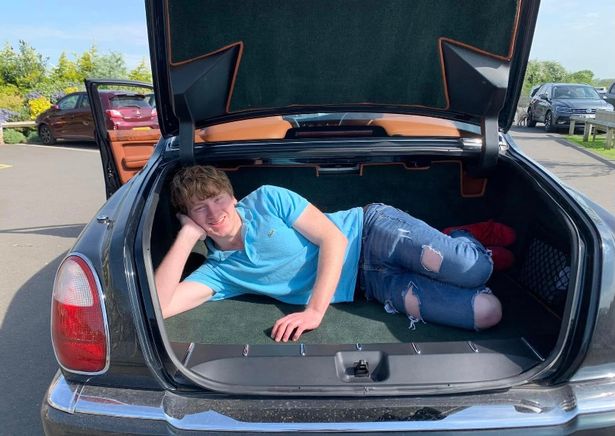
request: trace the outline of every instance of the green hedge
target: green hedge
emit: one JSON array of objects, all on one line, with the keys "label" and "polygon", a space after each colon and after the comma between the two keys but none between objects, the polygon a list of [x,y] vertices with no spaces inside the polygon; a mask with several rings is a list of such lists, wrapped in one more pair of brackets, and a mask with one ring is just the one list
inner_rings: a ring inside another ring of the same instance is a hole
[{"label": "green hedge", "polygon": [[35,130],[28,132],[26,140],[28,144],[29,143],[32,143],[37,144],[42,142],[36,130]]},{"label": "green hedge", "polygon": [[26,142],[26,138],[24,134],[17,130],[11,129],[3,129],[3,134],[4,142],[7,144],[13,144],[22,143]]}]

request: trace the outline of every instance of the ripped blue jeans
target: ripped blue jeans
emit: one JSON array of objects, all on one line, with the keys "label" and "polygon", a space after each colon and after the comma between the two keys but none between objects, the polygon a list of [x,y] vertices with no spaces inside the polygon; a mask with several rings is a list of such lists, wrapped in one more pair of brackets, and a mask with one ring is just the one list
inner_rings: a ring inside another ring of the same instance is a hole
[{"label": "ripped blue jeans", "polygon": [[[491,293],[485,285],[492,272],[493,266],[490,253],[466,231],[455,231],[449,236],[402,211],[384,204],[371,204],[365,207],[360,268],[360,284],[368,299],[374,299],[384,304],[387,311],[406,313],[404,301],[407,292],[412,292],[419,301],[420,320],[468,329],[476,329],[474,318],[474,298],[481,293]],[[409,315],[413,327],[417,319]]]}]

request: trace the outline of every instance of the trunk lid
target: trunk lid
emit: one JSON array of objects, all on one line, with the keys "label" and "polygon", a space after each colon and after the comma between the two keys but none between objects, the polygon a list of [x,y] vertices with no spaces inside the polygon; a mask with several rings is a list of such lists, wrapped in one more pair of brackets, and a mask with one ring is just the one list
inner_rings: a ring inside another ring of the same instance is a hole
[{"label": "trunk lid", "polygon": [[[409,2],[396,0],[287,2],[278,0],[247,1],[187,1],[147,0],[147,11],[151,58],[163,136],[180,135],[191,149],[194,128],[262,115],[340,111],[364,111],[436,115],[485,125],[485,135],[496,141],[493,131],[511,126],[525,70],[539,2],[532,0],[512,0],[461,2],[451,0],[438,2],[424,0]],[[191,150],[182,153],[191,158]]]}]

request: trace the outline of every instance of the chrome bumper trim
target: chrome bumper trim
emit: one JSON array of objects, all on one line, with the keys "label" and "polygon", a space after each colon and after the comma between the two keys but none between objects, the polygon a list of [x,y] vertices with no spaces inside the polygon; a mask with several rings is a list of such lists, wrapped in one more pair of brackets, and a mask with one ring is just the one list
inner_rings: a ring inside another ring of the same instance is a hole
[{"label": "chrome bumper trim", "polygon": [[[181,430],[258,432],[305,431],[374,431],[461,430],[521,428],[564,425],[583,415],[610,412],[615,412],[615,379],[604,379],[600,382],[577,383],[553,388],[527,387],[512,389],[505,393],[468,395],[433,398],[373,398],[351,399],[346,403],[361,402],[387,402],[401,404],[433,406],[439,403],[455,410],[440,420],[414,421],[348,422],[246,422],[233,419],[211,408],[218,406],[221,410],[253,400],[247,399],[207,399],[181,396],[171,392],[107,388],[70,383],[59,372],[48,390],[46,401],[50,407],[72,414],[94,415],[121,418],[154,420],[166,423]],[[273,398],[254,400],[271,411],[272,407],[282,409],[293,401]],[[340,400],[322,399],[322,402],[331,401],[340,404]],[[320,412],[328,406],[321,406]]]}]

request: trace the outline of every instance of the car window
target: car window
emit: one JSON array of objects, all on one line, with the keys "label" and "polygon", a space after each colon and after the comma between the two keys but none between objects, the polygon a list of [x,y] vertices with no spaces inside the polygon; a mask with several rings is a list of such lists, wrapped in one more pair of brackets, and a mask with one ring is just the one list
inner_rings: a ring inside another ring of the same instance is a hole
[{"label": "car window", "polygon": [[538,94],[538,92],[542,87],[541,85],[537,85],[533,87],[530,92],[530,97],[533,97]]},{"label": "car window", "polygon": [[64,98],[58,102],[58,107],[63,110],[65,110],[74,109],[76,105],[79,98],[79,94],[73,94],[75,95],[70,95]]},{"label": "car window", "polygon": [[555,86],[553,93],[553,98],[564,99],[599,99],[600,97],[596,90],[592,87],[588,86],[562,85],[564,86]]},{"label": "car window", "polygon": [[609,93],[615,93],[615,83],[613,83],[610,88],[609,91]]},{"label": "car window", "polygon": [[83,95],[82,98],[79,103],[78,107],[83,108],[88,108],[90,107],[89,100],[87,95]]},{"label": "car window", "polygon": [[117,95],[110,97],[110,104],[111,108],[118,108],[134,106],[138,107],[147,108],[151,107],[144,95]]}]

